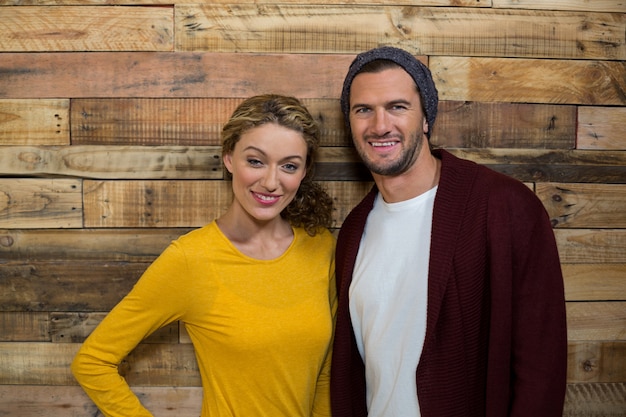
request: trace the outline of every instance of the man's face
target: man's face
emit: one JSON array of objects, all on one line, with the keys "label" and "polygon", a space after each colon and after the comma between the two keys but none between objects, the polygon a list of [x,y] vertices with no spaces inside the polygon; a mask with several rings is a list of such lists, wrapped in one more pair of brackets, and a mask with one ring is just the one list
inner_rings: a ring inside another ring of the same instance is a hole
[{"label": "man's face", "polygon": [[428,125],[422,109],[420,97],[412,77],[401,68],[394,68],[375,73],[360,73],[354,79],[351,86],[349,101],[350,105],[349,116],[353,141],[356,149],[367,168],[373,173],[386,176],[395,176],[406,172],[415,162],[425,142],[424,133],[428,131]]}]

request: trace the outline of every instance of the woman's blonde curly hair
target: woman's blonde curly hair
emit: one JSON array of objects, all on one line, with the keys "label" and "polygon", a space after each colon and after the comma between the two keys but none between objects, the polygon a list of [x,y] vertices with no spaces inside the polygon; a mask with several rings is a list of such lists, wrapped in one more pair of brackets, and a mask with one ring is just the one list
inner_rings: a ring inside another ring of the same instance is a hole
[{"label": "woman's blonde curly hair", "polygon": [[[306,173],[292,202],[280,214],[295,227],[303,227],[309,235],[314,235],[322,228],[331,228],[332,221],[333,200],[320,184],[313,181],[315,157],[320,141],[320,132],[316,121],[305,107],[294,97],[272,94],[266,94],[251,97],[245,100],[236,108],[228,122],[224,126],[222,132],[222,156],[232,153],[242,134],[248,130],[269,123],[273,123],[293,130],[302,134],[307,146],[307,154],[305,166]],[[226,179],[232,179],[232,175],[225,170]]]}]

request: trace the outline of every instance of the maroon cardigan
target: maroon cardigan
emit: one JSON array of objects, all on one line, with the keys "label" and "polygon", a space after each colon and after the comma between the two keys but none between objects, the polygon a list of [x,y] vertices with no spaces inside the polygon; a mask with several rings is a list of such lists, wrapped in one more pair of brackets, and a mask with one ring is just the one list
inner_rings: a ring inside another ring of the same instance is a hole
[{"label": "maroon cardigan", "polygon": [[[567,342],[563,280],[554,236],[548,216],[540,200],[522,183],[469,161],[460,159],[443,150],[433,152],[442,162],[440,181],[434,204],[428,282],[427,328],[422,355],[416,370],[417,389],[422,417],[529,417],[561,417],[566,385]],[[337,242],[336,267],[339,302],[331,372],[331,398],[333,417],[366,417],[364,365],[356,346],[350,320],[348,291],[363,229],[377,192],[375,187],[353,210],[342,225]]]}]

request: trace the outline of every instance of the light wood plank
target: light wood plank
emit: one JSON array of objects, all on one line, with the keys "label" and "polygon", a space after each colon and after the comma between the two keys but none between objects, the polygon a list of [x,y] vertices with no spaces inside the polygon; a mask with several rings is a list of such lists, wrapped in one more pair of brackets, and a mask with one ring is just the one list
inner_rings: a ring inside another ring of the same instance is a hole
[{"label": "light wood plank", "polygon": [[[573,341],[594,341],[599,340],[622,341],[626,341],[626,302],[622,301],[616,301],[612,302],[566,302],[567,318],[567,328],[568,340]],[[626,298],[626,294],[623,294],[622,298]]]},{"label": "light wood plank", "polygon": [[56,100],[52,99],[42,100],[37,99],[27,100],[0,100],[0,145],[70,145],[69,119],[69,100],[65,99]]},{"label": "light wood plank", "polygon": [[[0,385],[0,412],[7,415],[25,417],[90,417],[102,415],[80,386],[72,386],[4,385]],[[201,412],[202,394],[202,387],[154,387],[134,386],[130,388],[141,400],[142,404],[156,416],[165,417],[199,416]]]},{"label": "light wood plank", "polygon": [[579,228],[626,228],[626,212],[625,208],[626,196],[626,185],[618,184],[595,184],[537,183],[535,187],[536,193],[543,203],[550,216],[554,227]]},{"label": "light wood plank", "polygon": [[564,280],[566,301],[592,301],[615,300],[626,300],[626,263],[601,263],[593,264],[562,264]]},{"label": "light wood plank", "polygon": [[187,51],[327,53],[356,53],[384,44],[402,47],[418,55],[449,55],[503,57],[589,59],[626,59],[626,18],[619,14],[552,11],[443,7],[379,6],[334,5],[321,8],[316,5],[252,5],[176,4],[176,50]]},{"label": "light wood plank", "polygon": [[82,227],[82,185],[80,180],[50,179],[0,179],[0,228],[69,228]]},{"label": "light wood plank", "polygon": [[68,176],[86,178],[115,179],[119,178],[130,179],[220,179],[224,177],[221,161],[221,147],[195,147],[173,146],[156,147],[146,146],[73,146],[62,147],[5,147],[0,154],[0,168],[4,174],[19,176]]},{"label": "light wood plank", "polygon": [[494,8],[513,8],[553,10],[573,10],[597,12],[611,12],[626,13],[626,3],[622,0],[552,0],[548,2],[544,0],[492,0]]},{"label": "light wood plank", "polygon": [[555,229],[554,231],[559,251],[560,259],[562,263],[579,264],[587,264],[594,263],[598,264],[611,263],[626,263],[626,230],[622,229]]},{"label": "light wood plank", "polygon": [[171,241],[192,230],[188,228],[175,229],[171,228],[145,229],[140,229],[26,229],[0,229],[0,257],[5,261],[59,261],[71,264],[75,261],[93,261],[151,262],[164,250]]},{"label": "light wood plank", "polygon": [[[336,99],[340,97],[343,78],[355,55],[287,54],[276,55],[229,53],[151,52],[76,52],[71,54],[54,52],[44,53],[2,53],[2,70],[0,74],[0,98],[99,98],[218,97],[245,98],[252,95],[273,92],[291,95],[301,98],[313,98]],[[132,71],[119,72],[121,68],[132,68]],[[272,77],[259,77],[259,74],[272,74]]]},{"label": "light wood plank", "polygon": [[626,76],[626,61],[600,61],[537,59],[480,58],[460,57],[430,57],[430,68],[439,90],[439,97],[443,100],[491,101],[521,103],[527,102],[538,103],[626,106]]},{"label": "light wood plank", "polygon": [[[56,417],[84,417],[97,415],[97,409],[81,388],[77,386],[0,385],[0,408],[9,415],[18,415],[22,417],[40,417],[52,414]],[[579,383],[567,385],[563,417],[623,417],[626,406],[626,383]],[[200,414],[202,395],[202,387],[136,387],[130,387],[140,398],[145,407],[157,416],[168,417],[195,416]]]},{"label": "light wood plank", "polygon": [[[434,6],[477,7],[491,7],[493,0],[376,0],[376,4],[383,5],[411,5]],[[102,5],[104,0],[0,0],[0,5]],[[171,5],[173,0],[105,0],[104,3],[111,5]],[[272,5],[277,2],[274,0],[212,0],[211,3],[216,4],[247,4]],[[373,0],[343,0],[342,3],[354,5],[363,4],[371,4]],[[335,5],[338,0],[315,0],[315,4],[324,5]],[[199,0],[176,0],[175,4],[197,4]],[[280,4],[301,4],[303,0],[281,0]]]},{"label": "light wood plank", "polygon": [[21,7],[3,7],[0,22],[0,50],[8,52],[71,51],[173,51],[174,24],[173,8],[157,7],[95,6],[45,6],[23,6]]},{"label": "light wood plank", "polygon": [[[232,190],[229,182],[218,181],[97,181],[85,180],[84,198],[85,227],[200,227],[212,221],[228,208],[232,200]],[[333,227],[338,227],[349,212],[371,188],[371,183],[331,181],[322,183],[334,200]]]},{"label": "light wood plank", "polygon": [[[0,351],[0,384],[37,385],[76,385],[70,371],[69,366],[80,344],[72,343],[40,343],[0,342]],[[119,370],[132,386],[200,386],[201,383],[192,344],[155,344],[141,343],[122,363]],[[626,373],[626,364],[621,360],[626,352],[626,342],[597,342],[573,341],[568,344],[568,383],[591,382],[622,382]]]},{"label": "light wood plank", "polygon": [[623,359],[626,355],[626,342],[620,341],[613,342],[609,341],[605,342],[595,341],[570,341],[568,344],[568,361],[567,380],[569,383],[590,382],[622,382],[626,380],[626,363]]},{"label": "light wood plank", "polygon": [[608,150],[626,150],[626,136],[624,133],[626,125],[626,107],[603,107],[581,106],[578,110],[577,137],[577,149]]},{"label": "light wood plank", "polygon": [[[70,365],[81,344],[75,343],[42,343],[0,342],[0,367],[3,371],[0,375],[0,384],[35,385],[73,385],[77,384],[70,370]],[[119,370],[120,374],[125,377],[131,386],[201,386],[200,378],[192,344],[164,344],[142,343],[136,347],[120,365]]]}]

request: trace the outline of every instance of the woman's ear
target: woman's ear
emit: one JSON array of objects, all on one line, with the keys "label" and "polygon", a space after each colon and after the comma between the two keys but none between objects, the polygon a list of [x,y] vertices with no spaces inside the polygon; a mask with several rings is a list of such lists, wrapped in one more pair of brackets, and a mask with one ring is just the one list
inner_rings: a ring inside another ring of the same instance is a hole
[{"label": "woman's ear", "polygon": [[223,158],[223,163],[226,168],[228,172],[232,174],[232,154],[228,153],[229,154],[224,154],[222,160]]}]

